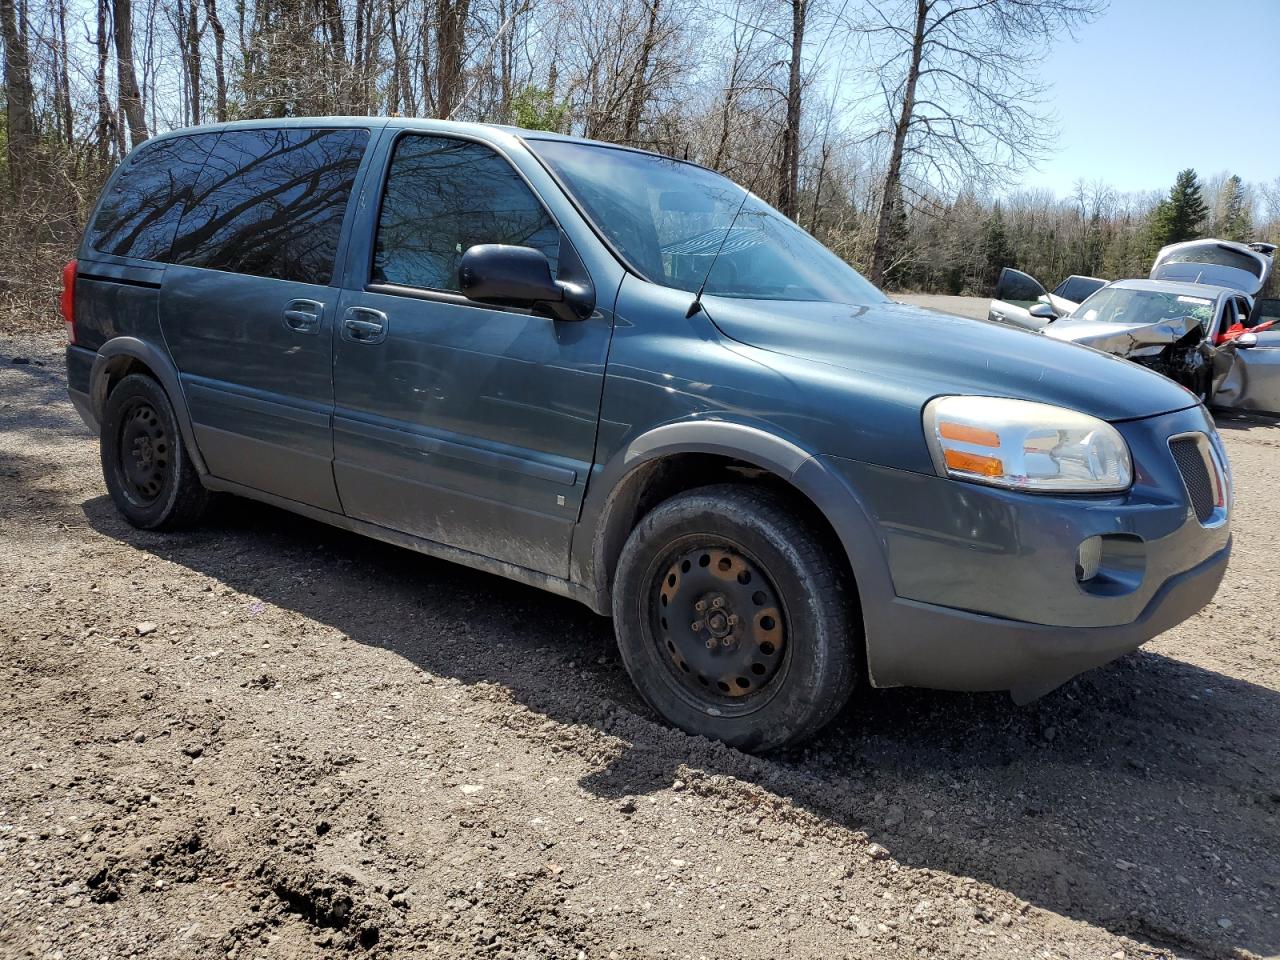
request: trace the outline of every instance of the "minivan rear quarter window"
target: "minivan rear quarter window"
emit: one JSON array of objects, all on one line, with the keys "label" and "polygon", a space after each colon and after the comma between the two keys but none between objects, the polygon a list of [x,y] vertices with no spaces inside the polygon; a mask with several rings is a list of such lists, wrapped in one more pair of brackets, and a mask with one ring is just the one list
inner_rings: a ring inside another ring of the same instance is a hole
[{"label": "minivan rear quarter window", "polygon": [[331,280],[344,214],[369,137],[368,130],[361,128],[323,129],[281,128],[226,131],[218,140],[197,183],[173,244],[172,261],[178,264],[307,283],[328,284]]},{"label": "minivan rear quarter window", "polygon": [[93,222],[88,229],[88,245],[101,253],[167,262],[173,237],[186,201],[219,134],[207,133],[163,139],[143,145],[127,160],[103,198]]},{"label": "minivan rear quarter window", "polygon": [[396,144],[380,213],[371,279],[374,283],[453,292],[458,291],[458,267],[463,254],[473,245],[494,243],[533,247],[546,255],[556,273],[559,245],[559,228],[520,175],[508,161],[484,145],[464,140],[407,134]]}]

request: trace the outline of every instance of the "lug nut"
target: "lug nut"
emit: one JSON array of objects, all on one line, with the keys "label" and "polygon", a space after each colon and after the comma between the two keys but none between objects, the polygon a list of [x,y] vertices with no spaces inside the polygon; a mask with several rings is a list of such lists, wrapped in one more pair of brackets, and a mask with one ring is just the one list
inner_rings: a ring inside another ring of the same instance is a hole
[{"label": "lug nut", "polygon": [[717,642],[715,638],[708,638],[705,643],[707,649],[713,649],[717,646]]},{"label": "lug nut", "polygon": [[695,632],[700,631],[703,627],[703,621],[699,620],[691,622],[691,630]]},{"label": "lug nut", "polygon": [[730,626],[736,626],[739,622],[739,618],[737,614],[728,614],[727,621]]},{"label": "lug nut", "polygon": [[705,611],[707,605],[705,600],[699,599],[695,604],[695,610],[699,612]]},{"label": "lug nut", "polygon": [[722,597],[717,597],[712,600],[712,606],[716,608],[720,608],[724,606],[724,601]]}]

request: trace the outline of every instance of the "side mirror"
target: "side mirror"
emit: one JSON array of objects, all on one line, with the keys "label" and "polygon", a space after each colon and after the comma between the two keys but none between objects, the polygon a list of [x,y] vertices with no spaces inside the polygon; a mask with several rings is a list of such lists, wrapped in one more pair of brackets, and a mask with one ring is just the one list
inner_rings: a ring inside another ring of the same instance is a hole
[{"label": "side mirror", "polygon": [[464,254],[459,265],[459,288],[464,295],[479,302],[507,305],[530,306],[537,302],[555,302],[563,300],[564,293],[556,284],[551,274],[550,262],[544,253],[530,247],[496,244],[483,244],[470,247]]},{"label": "side mirror", "polygon": [[464,254],[459,264],[459,290],[470,300],[494,305],[532,308],[543,305],[555,319],[569,321],[585,319],[594,310],[594,297],[590,284],[581,284],[553,278],[549,259],[544,253],[531,247],[499,244],[481,244],[470,247]]},{"label": "side mirror", "polygon": [[1037,303],[1029,308],[1028,313],[1034,318],[1050,321],[1057,319],[1058,314],[1050,304],[1044,303]]},{"label": "side mirror", "polygon": [[1252,333],[1243,333],[1236,337],[1233,341],[1239,349],[1246,349],[1258,346],[1258,338],[1256,334]]}]

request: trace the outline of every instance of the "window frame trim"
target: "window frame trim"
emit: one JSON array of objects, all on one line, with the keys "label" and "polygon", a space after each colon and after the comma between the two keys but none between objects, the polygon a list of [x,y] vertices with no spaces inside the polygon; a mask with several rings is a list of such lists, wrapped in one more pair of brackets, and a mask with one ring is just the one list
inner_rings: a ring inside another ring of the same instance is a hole
[{"label": "window frame trim", "polygon": [[532,309],[505,305],[489,304],[470,299],[460,292],[429,287],[373,281],[372,277],[383,210],[392,167],[398,146],[407,137],[420,137],[471,143],[488,149],[515,172],[558,232],[561,244],[573,245],[570,236],[538,190],[507,152],[498,145],[481,137],[459,132],[443,132],[406,128],[397,130],[386,149],[379,178],[374,185],[377,190],[377,203],[372,216],[367,255],[361,269],[361,289],[365,292],[417,300],[438,302],[487,310],[534,316]]}]

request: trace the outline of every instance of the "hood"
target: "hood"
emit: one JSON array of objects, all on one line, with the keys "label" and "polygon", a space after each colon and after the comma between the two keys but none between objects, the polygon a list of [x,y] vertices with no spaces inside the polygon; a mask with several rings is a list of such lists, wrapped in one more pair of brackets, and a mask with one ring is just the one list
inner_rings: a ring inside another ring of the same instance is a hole
[{"label": "hood", "polygon": [[1067,317],[1050,323],[1041,331],[1046,337],[1086,345],[1116,356],[1128,358],[1156,355],[1168,346],[1185,338],[1195,330],[1204,330],[1195,318],[1168,319],[1148,324],[1120,323]]},{"label": "hood", "polygon": [[890,302],[865,306],[816,302],[743,300],[704,296],[703,305],[716,327],[729,338],[765,350],[837,367],[864,382],[866,389],[921,407],[935,396],[951,394],[1002,396],[1060,405],[1107,420],[1135,419],[1186,408],[1195,402],[1185,390],[1164,377],[1116,357],[1008,326]]}]

